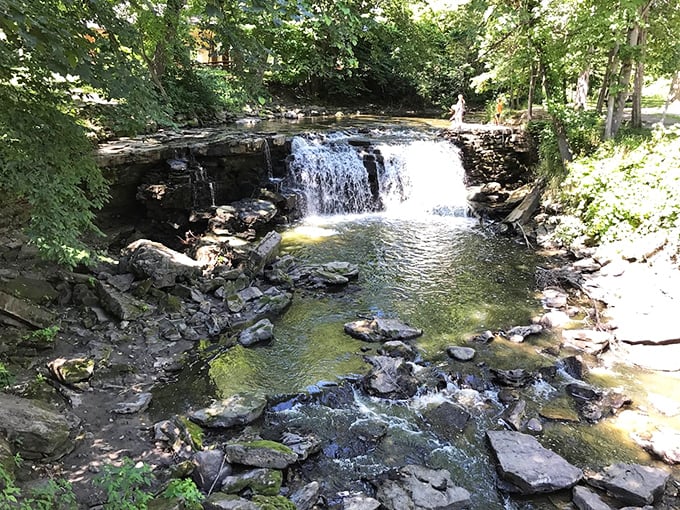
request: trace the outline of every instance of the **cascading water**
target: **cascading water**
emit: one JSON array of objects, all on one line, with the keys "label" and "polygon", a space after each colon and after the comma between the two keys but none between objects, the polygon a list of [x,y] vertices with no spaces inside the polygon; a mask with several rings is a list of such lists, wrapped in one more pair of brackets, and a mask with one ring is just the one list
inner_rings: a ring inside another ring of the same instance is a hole
[{"label": "cascading water", "polygon": [[458,149],[448,142],[423,139],[383,141],[379,139],[374,142],[356,141],[344,133],[338,133],[331,135],[297,137],[293,138],[289,174],[290,185],[300,191],[304,198],[306,216],[373,212],[381,209],[391,215],[414,215],[423,214],[464,215],[467,210],[466,194],[464,184],[464,171]]}]

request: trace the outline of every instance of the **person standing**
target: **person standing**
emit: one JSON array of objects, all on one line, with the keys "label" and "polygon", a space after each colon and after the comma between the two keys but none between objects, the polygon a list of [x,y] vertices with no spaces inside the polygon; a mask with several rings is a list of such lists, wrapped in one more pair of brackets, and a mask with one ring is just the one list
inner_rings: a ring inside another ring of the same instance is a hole
[{"label": "person standing", "polygon": [[461,125],[463,122],[463,117],[465,110],[465,101],[463,95],[459,93],[457,103],[451,106],[450,110],[451,116],[449,120],[457,125]]},{"label": "person standing", "polygon": [[503,109],[503,101],[501,97],[500,96],[497,100],[496,105],[494,119],[494,123],[495,125],[499,125],[501,120],[501,117]]}]

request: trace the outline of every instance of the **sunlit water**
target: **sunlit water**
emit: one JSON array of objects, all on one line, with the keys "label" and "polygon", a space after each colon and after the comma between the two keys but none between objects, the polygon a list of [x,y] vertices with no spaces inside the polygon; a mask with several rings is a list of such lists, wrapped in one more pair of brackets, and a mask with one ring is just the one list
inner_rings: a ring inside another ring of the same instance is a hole
[{"label": "sunlit water", "polygon": [[[494,331],[525,324],[541,310],[535,294],[534,270],[540,261],[533,252],[511,240],[493,234],[465,214],[465,190],[460,159],[455,149],[422,135],[382,134],[374,141],[386,161],[380,175],[381,212],[371,212],[373,196],[366,195],[367,177],[356,160],[356,150],[346,143],[353,135],[339,134],[318,138],[310,137],[293,140],[298,166],[289,184],[299,187],[307,199],[308,215],[303,222],[283,232],[283,251],[308,262],[348,261],[360,265],[360,278],[339,294],[297,290],[291,308],[275,322],[275,339],[268,345],[214,352],[183,372],[179,383],[159,390],[156,401],[179,411],[238,393],[259,393],[280,403],[268,419],[269,432],[289,429],[314,433],[324,441],[324,452],[302,465],[308,479],[324,481],[324,493],[331,499],[336,492],[367,490],[367,482],[388,468],[417,463],[450,470],[456,483],[473,493],[473,508],[555,508],[543,500],[517,501],[503,497],[497,490],[494,467],[485,442],[484,431],[499,426],[500,405],[494,392],[476,392],[459,387],[455,378],[483,378],[484,367],[533,369],[552,365],[556,360],[540,352],[557,341],[548,334],[519,345],[501,341],[475,346],[478,352],[474,362],[465,364],[450,360],[444,352],[449,345],[465,345],[473,335],[488,329]],[[374,354],[378,346],[353,339],[342,332],[344,323],[368,316],[394,317],[424,330],[424,335],[413,342],[424,362],[442,373],[448,383],[445,390],[432,389],[409,401],[395,402],[369,397],[351,389],[341,390],[345,397],[331,406],[322,399],[323,388],[367,373],[369,367],[362,356]],[[600,467],[615,460],[649,462],[647,455],[631,443],[624,428],[612,419],[597,425],[548,423],[541,441],[580,467]],[[420,414],[429,405],[445,400],[465,402],[474,422],[462,433],[436,434]],[[570,381],[558,379],[554,387],[542,381],[524,391],[532,412],[556,396],[559,385]],[[356,429],[384,426],[386,435],[374,444],[358,444]],[[310,400],[289,400],[300,391],[312,395]],[[622,379],[616,374],[605,386],[619,386]]]}]

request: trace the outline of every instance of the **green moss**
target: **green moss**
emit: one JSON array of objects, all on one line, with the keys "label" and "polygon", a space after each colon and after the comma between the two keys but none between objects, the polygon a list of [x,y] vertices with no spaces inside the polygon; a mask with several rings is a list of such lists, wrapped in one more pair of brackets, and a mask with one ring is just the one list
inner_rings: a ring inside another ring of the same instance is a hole
[{"label": "green moss", "polygon": [[241,443],[245,446],[254,448],[258,448],[274,450],[282,453],[289,454],[295,454],[290,448],[283,444],[274,441],[266,440],[256,440],[245,443]]},{"label": "green moss", "polygon": [[203,450],[203,442],[204,432],[202,428],[197,424],[191,421],[185,416],[179,416],[178,419],[184,426],[192,442],[194,447],[198,450]]},{"label": "green moss", "polygon": [[295,504],[291,501],[283,496],[278,495],[276,496],[265,496],[257,495],[252,498],[252,502],[256,504],[261,510],[295,510],[296,508]]}]

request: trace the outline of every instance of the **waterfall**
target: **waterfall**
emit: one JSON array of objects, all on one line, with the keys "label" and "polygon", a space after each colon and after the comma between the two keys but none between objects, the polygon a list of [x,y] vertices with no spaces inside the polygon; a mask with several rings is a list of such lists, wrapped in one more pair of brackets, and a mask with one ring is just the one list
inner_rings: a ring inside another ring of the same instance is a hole
[{"label": "waterfall", "polygon": [[304,213],[308,216],[384,211],[389,214],[409,216],[423,214],[454,215],[463,216],[467,211],[466,190],[464,184],[464,170],[458,149],[448,141],[415,139],[371,140],[354,141],[345,134],[293,137],[291,155],[288,165],[289,173],[288,184],[299,191],[305,202]]}]

